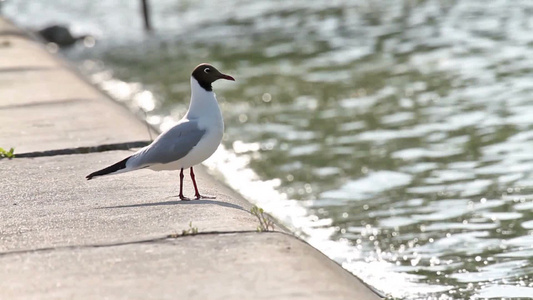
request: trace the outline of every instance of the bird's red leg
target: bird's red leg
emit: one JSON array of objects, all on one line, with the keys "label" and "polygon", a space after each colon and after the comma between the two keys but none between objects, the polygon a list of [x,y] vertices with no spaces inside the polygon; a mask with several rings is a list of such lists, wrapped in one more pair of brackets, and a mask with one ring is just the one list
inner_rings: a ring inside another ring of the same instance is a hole
[{"label": "bird's red leg", "polygon": [[[183,178],[184,180],[183,168],[181,168],[180,175],[180,189],[179,196],[180,200],[189,201],[190,199],[186,197],[184,197],[183,192]],[[195,183],[195,187],[196,189],[196,185]]]},{"label": "bird's red leg", "polygon": [[191,167],[190,170],[190,175],[194,186],[195,192],[195,196],[196,200],[202,199],[214,199],[217,197],[211,196],[204,196],[199,193],[195,179],[195,175],[193,169],[193,167]]}]

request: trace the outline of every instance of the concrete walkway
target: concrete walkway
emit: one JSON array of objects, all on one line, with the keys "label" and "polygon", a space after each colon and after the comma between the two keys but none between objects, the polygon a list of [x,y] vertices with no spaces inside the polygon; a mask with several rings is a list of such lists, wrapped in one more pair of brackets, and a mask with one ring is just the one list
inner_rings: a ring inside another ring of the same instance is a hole
[{"label": "concrete walkway", "polygon": [[[61,60],[45,51],[43,47],[4,20],[0,18],[0,148],[16,147],[15,154],[29,153],[28,157],[0,160],[0,299],[364,299],[381,299],[356,278],[308,244],[284,232],[255,233],[258,222],[249,212],[251,204],[198,168],[196,177],[204,193],[218,196],[216,200],[180,201],[176,196],[178,192],[178,172],[140,171],[86,181],[84,175],[125,157],[131,151],[113,151],[66,155],[60,154],[77,148],[145,141],[148,136],[146,126],[127,110],[101,93],[74,72]],[[200,232],[196,235],[181,235],[182,231],[190,228],[190,223]],[[187,195],[193,194],[191,181],[186,181]]]}]

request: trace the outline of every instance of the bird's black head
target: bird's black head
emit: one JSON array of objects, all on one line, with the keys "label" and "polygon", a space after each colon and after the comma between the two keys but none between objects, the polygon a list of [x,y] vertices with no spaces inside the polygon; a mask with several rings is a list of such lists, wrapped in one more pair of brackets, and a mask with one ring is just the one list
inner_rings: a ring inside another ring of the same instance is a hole
[{"label": "bird's black head", "polygon": [[192,73],[192,77],[193,77],[198,81],[199,85],[207,91],[212,91],[212,87],[211,84],[215,81],[219,79],[224,79],[234,81],[236,80],[233,77],[222,73],[216,69],[216,68],[209,64],[204,63],[199,65],[194,69]]}]

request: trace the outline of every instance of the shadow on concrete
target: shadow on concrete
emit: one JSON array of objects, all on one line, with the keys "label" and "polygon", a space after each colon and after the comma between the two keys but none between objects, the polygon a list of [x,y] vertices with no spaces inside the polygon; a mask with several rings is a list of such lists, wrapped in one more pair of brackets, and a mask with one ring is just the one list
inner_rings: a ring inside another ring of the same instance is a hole
[{"label": "shadow on concrete", "polygon": [[18,30],[3,30],[1,31],[0,32],[0,36],[13,36],[28,37],[27,34]]},{"label": "shadow on concrete", "polygon": [[246,211],[244,208],[238,205],[231,203],[213,200],[205,200],[199,199],[201,200],[179,201],[175,200],[171,201],[158,202],[148,203],[143,203],[127,205],[114,206],[102,207],[96,209],[106,209],[125,208],[146,207],[151,206],[174,205],[185,205],[208,204],[212,204],[235,209]]},{"label": "shadow on concrete", "polygon": [[[46,101],[19,104],[15,104],[4,106],[0,106],[0,109],[17,109],[29,107],[47,106],[52,105],[58,105],[75,104],[81,102],[92,101],[95,99],[88,98],[84,99],[80,98],[74,98],[70,99],[62,99]],[[1,68],[0,71],[1,73]]]},{"label": "shadow on concrete", "polygon": [[58,69],[57,67],[11,67],[7,68],[0,68],[0,73],[9,72],[21,72],[40,71],[47,71],[51,70]]}]

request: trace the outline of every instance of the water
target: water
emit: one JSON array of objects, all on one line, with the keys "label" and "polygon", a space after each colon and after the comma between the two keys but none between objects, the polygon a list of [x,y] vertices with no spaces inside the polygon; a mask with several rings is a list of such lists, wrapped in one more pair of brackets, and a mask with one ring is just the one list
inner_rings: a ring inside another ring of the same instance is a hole
[{"label": "water", "polygon": [[236,83],[215,83],[227,127],[223,147],[207,165],[218,170],[231,185],[306,236],[309,241],[370,284],[393,297],[408,299],[451,299],[512,298],[533,299],[533,13],[533,1],[440,0],[278,1],[152,1],[155,35],[144,35],[137,1],[56,1],[53,7],[43,0],[5,2],[4,13],[22,24],[33,27],[60,22],[71,24],[75,32],[96,34],[99,40],[94,48],[79,47],[63,52],[116,98],[148,109],[150,122],[165,129],[182,116],[188,106],[190,69],[206,60],[237,79]]}]

